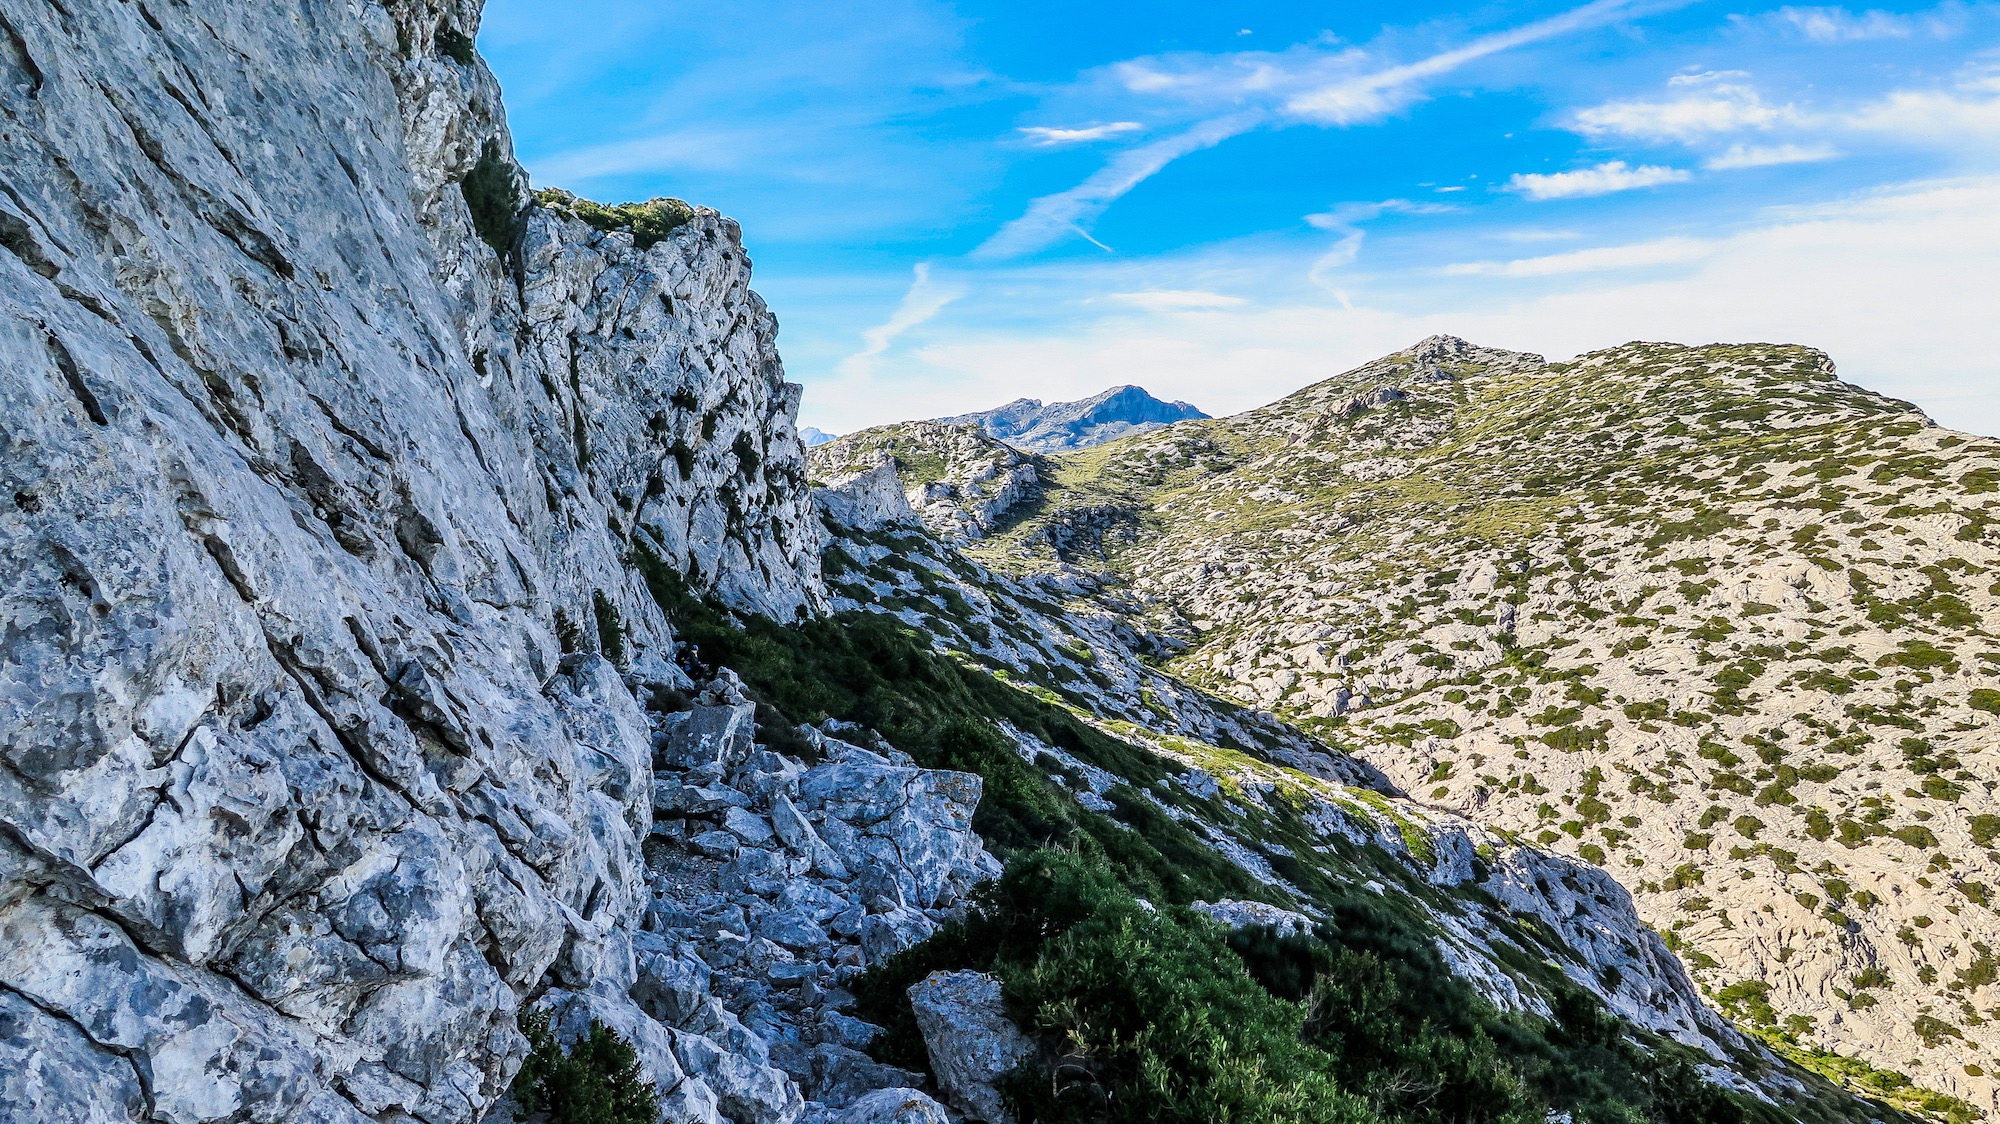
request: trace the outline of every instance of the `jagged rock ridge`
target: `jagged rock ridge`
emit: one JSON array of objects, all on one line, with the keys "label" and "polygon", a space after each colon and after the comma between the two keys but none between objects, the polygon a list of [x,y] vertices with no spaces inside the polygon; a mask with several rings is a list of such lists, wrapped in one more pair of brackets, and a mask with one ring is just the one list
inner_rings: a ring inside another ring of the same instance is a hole
[{"label": "jagged rock ridge", "polygon": [[1189,419],[1207,418],[1206,414],[1186,402],[1164,402],[1135,385],[1121,385],[1082,400],[1045,404],[1037,399],[1020,398],[995,409],[938,419],[939,424],[975,426],[990,436],[1022,450],[1045,453],[1086,447]]}]

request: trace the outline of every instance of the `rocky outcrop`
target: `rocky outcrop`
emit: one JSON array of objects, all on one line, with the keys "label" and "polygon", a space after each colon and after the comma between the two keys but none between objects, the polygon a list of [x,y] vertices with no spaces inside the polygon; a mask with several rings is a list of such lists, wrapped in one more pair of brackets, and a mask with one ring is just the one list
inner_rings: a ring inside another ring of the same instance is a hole
[{"label": "rocky outcrop", "polygon": [[522,1055],[515,1009],[544,986],[588,995],[614,973],[648,898],[640,847],[651,813],[650,733],[632,686],[673,682],[670,632],[629,561],[645,557],[745,607],[786,615],[820,604],[815,531],[769,316],[751,295],[734,225],[707,211],[652,249],[526,208],[490,76],[469,49],[476,3],[153,5],[75,0],[61,5],[0,2],[0,166],[0,540],[5,657],[0,659],[0,1040],[25,1064],[0,1080],[0,1114],[15,1119],[470,1121],[485,1115]]},{"label": "rocky outcrop", "polygon": [[999,980],[982,972],[937,972],[907,989],[913,1010],[939,1084],[953,1105],[970,1119],[988,1124],[1013,1124],[996,1083],[1036,1053],[1034,1046],[1006,1016]]},{"label": "rocky outcrop", "polygon": [[824,497],[835,503],[865,503],[854,515],[844,508],[834,513],[840,520],[854,524],[863,512],[885,510],[879,500],[862,499],[888,483],[882,472],[887,468],[901,485],[910,511],[939,535],[955,539],[978,539],[990,534],[1037,493],[1040,478],[1037,460],[967,426],[916,422],[864,430],[814,447],[807,457],[814,477],[824,488]]},{"label": "rocky outcrop", "polygon": [[982,782],[969,774],[918,769],[888,746],[878,752],[808,727],[796,732],[820,759],[816,765],[757,746],[754,710],[726,671],[688,709],[658,717],[654,745],[653,822],[644,850],[649,892],[642,932],[634,936],[639,968],[623,1002],[669,1028],[682,1069],[714,1092],[724,1114],[736,1121],[789,1124],[803,1114],[848,1109],[869,1093],[921,1084],[923,1077],[877,1063],[862,1052],[876,1030],[846,1013],[853,1002],[840,987],[850,976],[929,936],[975,885],[1000,871],[970,827]]},{"label": "rocky outcrop", "polygon": [[1123,384],[1083,400],[1045,404],[1039,400],[1022,398],[995,409],[936,420],[942,424],[974,426],[993,438],[1020,449],[1038,453],[1052,453],[1083,448],[1151,430],[1180,421],[1209,417],[1187,402],[1168,402],[1157,399],[1140,387]]}]

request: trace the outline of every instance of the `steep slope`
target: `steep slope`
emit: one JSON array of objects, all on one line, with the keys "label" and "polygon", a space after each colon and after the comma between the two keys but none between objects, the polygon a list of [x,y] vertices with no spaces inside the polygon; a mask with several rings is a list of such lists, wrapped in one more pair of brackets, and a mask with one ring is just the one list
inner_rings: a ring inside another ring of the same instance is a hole
[{"label": "steep slope", "polygon": [[[1753,1048],[1708,1009],[1659,936],[1639,923],[1626,892],[1604,873],[1399,794],[1380,774],[1258,711],[1238,709],[1137,660],[1117,614],[1084,608],[1104,589],[1073,571],[1009,578],[962,554],[948,518],[929,528],[905,505],[892,460],[819,494],[827,519],[826,571],[838,610],[891,616],[960,665],[992,676],[1046,707],[1054,705],[1123,749],[1062,737],[1002,713],[997,724],[1022,759],[1040,767],[1083,808],[1144,829],[1141,836],[1164,849],[1177,831],[1249,885],[1234,892],[1318,918],[1346,917],[1352,909],[1390,908],[1448,968],[1500,1009],[1537,1019],[1562,1006],[1561,987],[1578,986],[1646,1032],[1699,1048],[1723,1065],[1706,1067],[1709,1078],[1779,1099],[1797,1119],[1839,1119],[1838,1097]],[[962,434],[932,426],[902,432],[904,456],[925,463],[913,441],[927,435],[951,449]],[[1951,1106],[1889,1082],[1880,1089],[1906,1105]],[[920,947],[918,963],[952,968],[950,944],[939,961]],[[1006,773],[982,766],[991,787],[1011,791]],[[1191,878],[1202,868],[1184,848],[1178,861]],[[870,658],[888,667],[904,658],[879,653]],[[764,682],[799,678],[792,670]]]},{"label": "steep slope", "polygon": [[1014,447],[1032,452],[1048,453],[1091,446],[1181,421],[1209,417],[1187,402],[1162,402],[1138,386],[1122,385],[1078,401],[1045,404],[1039,400],[1023,398],[991,410],[935,420],[942,425],[970,425]]},{"label": "steep slope", "polygon": [[[988,563],[1018,570],[1062,562],[1101,571],[1135,627],[1185,651],[1168,666],[1196,682],[1303,722],[1432,802],[1595,862],[1626,885],[1723,1007],[1770,1034],[1855,1055],[1990,1106],[1999,931],[1989,893],[2000,874],[1992,753],[2000,696],[2000,593],[1991,525],[2000,493],[2000,442],[1937,429],[1912,408],[1838,381],[1826,356],[1800,347],[1633,344],[1558,364],[1439,337],[1246,414],[1146,435],[1054,462],[1042,510],[979,550]],[[1103,529],[1095,537],[1049,535],[1082,522]]]},{"label": "steep slope", "polygon": [[0,2],[0,279],[0,620],[0,1056],[0,1116],[20,1120],[477,1120],[520,1062],[516,1007],[539,989],[611,978],[648,895],[639,858],[652,767],[647,717],[607,653],[640,685],[678,682],[667,624],[625,559],[642,545],[734,603],[790,616],[823,602],[809,501],[768,313],[751,293],[734,223],[702,210],[652,250],[525,204],[490,75],[471,52],[477,3],[47,4]]}]

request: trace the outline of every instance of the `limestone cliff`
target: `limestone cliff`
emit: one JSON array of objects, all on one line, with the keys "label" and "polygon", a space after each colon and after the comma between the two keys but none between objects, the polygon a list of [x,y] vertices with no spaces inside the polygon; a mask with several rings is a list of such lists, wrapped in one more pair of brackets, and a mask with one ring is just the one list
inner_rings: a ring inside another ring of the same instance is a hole
[{"label": "limestone cliff", "polygon": [[478,4],[7,2],[0,11],[0,518],[5,657],[0,672],[0,1048],[0,1115],[26,1120],[471,1120],[481,1117],[521,1056],[514,1009],[549,974],[587,983],[606,934],[633,926],[645,896],[638,847],[650,817],[648,724],[613,661],[635,682],[672,682],[668,628],[626,561],[648,551],[737,604],[789,616],[821,603],[816,538],[770,316],[752,294],[735,224],[704,210],[652,249],[527,206],[489,74],[470,50]]}]

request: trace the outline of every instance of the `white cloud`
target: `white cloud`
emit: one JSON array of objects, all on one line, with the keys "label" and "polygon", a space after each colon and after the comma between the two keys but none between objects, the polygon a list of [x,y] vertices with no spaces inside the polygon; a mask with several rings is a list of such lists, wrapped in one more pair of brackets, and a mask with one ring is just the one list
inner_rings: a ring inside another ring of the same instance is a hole
[{"label": "white cloud", "polygon": [[1318,229],[1339,235],[1339,240],[1315,261],[1307,275],[1314,284],[1327,288],[1344,301],[1345,295],[1330,286],[1329,277],[1332,270],[1348,265],[1358,258],[1366,233],[1360,224],[1390,213],[1411,214],[1429,214],[1448,213],[1458,209],[1447,204],[1414,202],[1404,199],[1342,204],[1327,211],[1304,216],[1306,222]]},{"label": "white cloud", "polygon": [[1956,145],[1972,138],[1989,140],[2000,133],[2000,76],[1988,74],[1969,78],[1953,89],[1894,91],[1880,99],[1837,115],[1830,123],[1836,127],[1888,135],[1894,138]]},{"label": "white cloud", "polygon": [[1973,155],[1990,151],[1992,139],[2000,135],[2000,72],[1975,68],[1950,85],[1892,90],[1871,99],[1833,106],[1771,105],[1752,87],[1737,81],[1703,81],[1693,92],[1662,99],[1639,98],[1614,101],[1576,111],[1569,117],[1569,128],[1594,139],[1613,137],[1697,145],[1736,134],[1763,132],[1798,138],[1790,142],[1761,146],[1738,143],[1707,161],[1709,168],[1735,168],[1826,159],[1838,154],[1828,140],[1851,134],[1872,134],[1894,143],[1940,146]]},{"label": "white cloud", "polygon": [[1458,263],[1443,266],[1443,274],[1455,276],[1540,277],[1654,267],[1699,261],[1714,252],[1715,244],[1706,240],[1687,238],[1669,238],[1640,243],[1587,249],[1523,259]]},{"label": "white cloud", "polygon": [[1662,100],[1638,99],[1615,101],[1578,111],[1571,119],[1571,127],[1589,137],[1615,136],[1686,141],[1713,134],[1766,129],[1798,120],[1798,113],[1790,106],[1774,106],[1764,103],[1754,89],[1737,83],[1721,82],[1706,85],[1700,92]]},{"label": "white cloud", "polygon": [[1508,182],[1508,188],[1535,200],[1585,197],[1685,181],[1691,178],[1687,171],[1667,166],[1655,165],[1628,166],[1625,161],[1610,161],[1586,169],[1550,174],[1531,173],[1515,174]]},{"label": "white cloud", "polygon": [[1767,17],[1772,23],[1814,42],[1835,43],[1910,37],[1921,32],[1947,34],[1948,22],[1936,17],[1927,18],[1892,14],[1878,9],[1855,13],[1840,7],[1788,7],[1780,9]]},{"label": "white cloud", "polygon": [[1750,77],[1749,72],[1740,70],[1707,70],[1696,72],[1688,72],[1675,75],[1669,78],[1668,86],[1676,86],[1701,85],[1726,80]]},{"label": "white cloud", "polygon": [[1411,100],[1417,83],[1451,72],[1470,62],[1525,45],[1605,23],[1633,13],[1637,0],[1595,0],[1562,14],[1491,35],[1413,63],[1388,68],[1339,80],[1293,95],[1284,108],[1297,117],[1324,124],[1346,125],[1383,116]]},{"label": "white cloud", "polygon": [[1831,145],[1821,144],[1806,145],[1786,144],[1759,146],[1736,144],[1723,153],[1705,159],[1702,166],[1711,170],[1729,170],[1824,161],[1838,156],[1840,152]]},{"label": "white cloud", "polygon": [[863,347],[840,362],[836,370],[843,376],[865,378],[873,375],[877,361],[901,335],[933,318],[947,306],[963,295],[963,289],[957,286],[935,285],[931,281],[931,263],[925,262],[914,265],[912,284],[888,320],[863,332]]},{"label": "white cloud", "polygon": [[1497,232],[1496,237],[1505,241],[1524,244],[1574,240],[1581,237],[1581,232],[1569,229],[1558,229],[1535,227],[1527,227]]},{"label": "white cloud", "polygon": [[[1219,414],[1254,407],[1438,331],[1486,344],[1564,356],[1633,339],[1793,341],[1826,349],[1849,380],[1925,405],[1944,424],[1998,435],[2000,431],[2000,321],[1992,316],[1991,288],[1967,280],[1989,276],[2000,257],[2000,175],[1963,181],[1910,185],[1882,194],[1771,215],[1761,224],[1710,239],[1707,255],[1629,276],[1592,272],[1550,274],[1532,287],[1509,275],[1398,274],[1406,289],[1353,292],[1350,308],[1326,300],[1268,299],[1183,319],[1137,319],[1119,311],[1088,321],[1020,328],[973,328],[956,318],[952,331],[898,354],[872,394],[846,380],[813,383],[806,398],[812,422],[831,430],[980,408],[1023,395],[1066,401],[1127,381]],[[1243,275],[1276,273],[1279,266],[1245,262]]]},{"label": "white cloud", "polygon": [[1143,291],[1113,293],[1109,295],[1111,300],[1137,307],[1150,312],[1166,312],[1215,309],[1239,307],[1248,303],[1244,298],[1200,290],[1147,290]]},{"label": "white cloud", "polygon": [[1092,142],[1143,130],[1144,126],[1139,122],[1119,121],[1081,128],[1066,128],[1039,126],[1022,127],[1018,130],[1033,144],[1040,147],[1053,147]]}]

